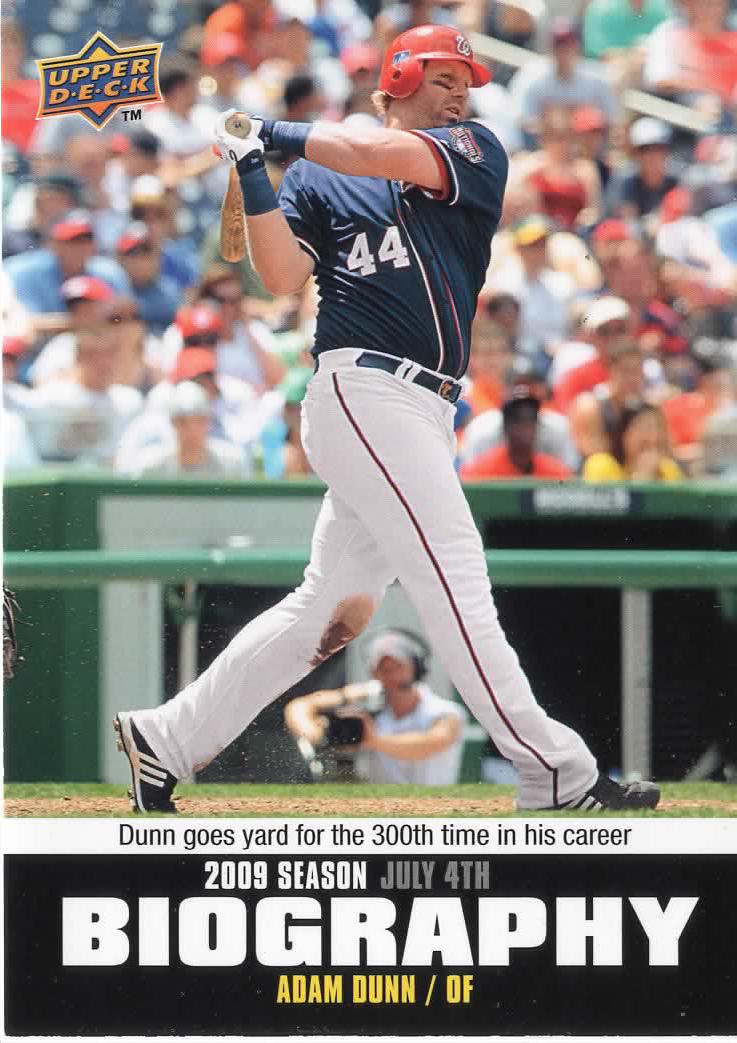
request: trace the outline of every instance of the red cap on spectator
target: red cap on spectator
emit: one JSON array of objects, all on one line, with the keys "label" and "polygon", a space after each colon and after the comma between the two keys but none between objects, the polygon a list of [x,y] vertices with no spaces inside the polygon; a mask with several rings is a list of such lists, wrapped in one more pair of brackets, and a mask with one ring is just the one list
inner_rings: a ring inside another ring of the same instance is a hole
[{"label": "red cap on spectator", "polygon": [[24,338],[16,336],[4,336],[2,340],[2,355],[17,358],[21,356],[28,348],[28,343]]},{"label": "red cap on spectator", "polygon": [[200,54],[200,58],[202,65],[211,67],[219,65],[228,60],[233,58],[246,61],[246,54],[245,47],[240,37],[233,33],[225,32],[210,37],[203,43]]},{"label": "red cap on spectator", "polygon": [[126,254],[144,243],[149,243],[151,239],[149,231],[146,225],[142,222],[138,221],[133,223],[129,227],[119,238],[116,245],[117,252],[121,254]]},{"label": "red cap on spectator", "polygon": [[75,300],[106,301],[113,297],[113,289],[106,283],[100,279],[92,276],[80,275],[66,280],[61,287],[61,295],[67,302]]},{"label": "red cap on spectator", "polygon": [[172,377],[173,382],[177,383],[186,380],[192,380],[206,374],[214,374],[216,370],[216,354],[212,349],[188,347],[180,351],[177,357]]},{"label": "red cap on spectator", "polygon": [[592,106],[585,106],[576,109],[573,116],[572,125],[574,132],[579,133],[584,133],[595,130],[603,130],[609,125],[605,114],[600,110]]},{"label": "red cap on spectator", "polygon": [[224,328],[222,318],[214,309],[204,304],[182,309],[177,313],[176,322],[180,329],[184,342],[196,343],[196,337],[211,335],[222,335]]},{"label": "red cap on spectator", "polygon": [[76,210],[70,212],[63,218],[52,226],[50,233],[50,239],[57,241],[69,241],[81,236],[88,236],[93,234],[93,228],[91,216],[87,210]]},{"label": "red cap on spectator", "polygon": [[627,241],[633,238],[632,233],[627,224],[624,220],[614,218],[610,218],[602,222],[598,225],[593,233],[592,239],[594,243],[605,243],[622,242]]},{"label": "red cap on spectator", "polygon": [[347,74],[351,77],[361,70],[377,71],[381,64],[381,55],[378,49],[369,43],[358,43],[343,49],[340,54],[340,59]]}]

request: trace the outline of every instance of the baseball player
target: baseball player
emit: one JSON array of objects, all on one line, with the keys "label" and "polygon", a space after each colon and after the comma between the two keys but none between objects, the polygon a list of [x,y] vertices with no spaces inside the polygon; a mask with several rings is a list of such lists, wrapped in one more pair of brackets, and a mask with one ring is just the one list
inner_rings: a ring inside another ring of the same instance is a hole
[{"label": "baseball player", "polygon": [[[376,101],[385,118],[384,128],[253,120],[246,139],[229,134],[225,125],[232,111],[219,115],[214,135],[221,154],[236,164],[243,193],[251,258],[265,285],[275,295],[296,292],[315,273],[321,298],[313,353],[317,364],[302,407],[302,437],[310,463],[328,487],[313,536],[310,562],[301,585],[277,605],[249,623],[199,678],[160,708],[118,713],[115,725],[132,770],[132,804],[140,811],[174,811],[171,795],[177,780],[202,768],[248,726],[262,708],[364,630],[390,583],[398,577],[418,612],[429,641],[470,710],[518,770],[518,808],[638,809],[657,805],[660,790],[650,782],[620,786],[598,773],[594,756],[576,732],[549,717],[539,705],[497,618],[481,539],[454,468],[453,415],[469,355],[470,329],[502,206],[509,161],[497,138],[484,125],[465,119],[469,91],[490,80],[463,34],[449,26],[422,26],[400,34],[385,54]],[[300,157],[287,170],[277,201],[264,168],[264,152],[271,148]]]}]

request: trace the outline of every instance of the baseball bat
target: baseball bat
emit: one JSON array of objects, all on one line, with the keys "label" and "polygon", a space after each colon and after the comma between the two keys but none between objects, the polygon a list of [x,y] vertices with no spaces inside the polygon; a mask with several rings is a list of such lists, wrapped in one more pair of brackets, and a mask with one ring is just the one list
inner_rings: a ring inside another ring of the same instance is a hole
[{"label": "baseball bat", "polygon": [[[247,247],[246,240],[246,228],[244,204],[238,174],[235,165],[231,165],[228,185],[221,209],[220,240],[220,252],[223,259],[229,262],[239,262],[245,255]],[[244,113],[235,113],[226,120],[225,126],[229,133],[241,138],[246,138],[251,131],[251,122]]]}]

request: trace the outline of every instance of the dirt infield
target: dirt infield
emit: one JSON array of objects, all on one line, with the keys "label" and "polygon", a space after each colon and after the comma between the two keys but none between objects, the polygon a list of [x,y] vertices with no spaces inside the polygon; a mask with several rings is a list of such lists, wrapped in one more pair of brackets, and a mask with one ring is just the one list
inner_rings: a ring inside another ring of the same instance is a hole
[{"label": "dirt infield", "polygon": [[[346,817],[357,816],[492,817],[511,813],[514,809],[512,798],[469,799],[463,798],[445,798],[434,796],[430,798],[412,797],[390,797],[374,798],[262,797],[229,799],[196,798],[184,797],[177,802],[178,811],[187,817],[232,816],[278,817],[283,815],[327,817],[336,816]],[[131,812],[127,798],[78,796],[55,798],[8,798],[3,808],[7,817],[59,817],[92,816],[121,817]],[[664,798],[657,809],[670,814],[692,814],[705,811],[727,817],[737,816],[737,801],[673,799]]]}]

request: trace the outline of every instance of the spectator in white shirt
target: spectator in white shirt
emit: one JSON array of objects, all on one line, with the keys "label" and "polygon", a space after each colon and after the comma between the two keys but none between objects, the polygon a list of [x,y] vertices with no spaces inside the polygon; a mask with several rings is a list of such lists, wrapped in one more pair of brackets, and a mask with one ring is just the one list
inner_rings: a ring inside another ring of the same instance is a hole
[{"label": "spectator in white shirt", "polygon": [[695,276],[700,276],[708,286],[728,290],[737,284],[737,265],[722,252],[716,230],[705,220],[692,211],[692,197],[686,188],[678,187],[671,190],[663,199],[658,214],[659,223],[656,238],[656,252],[659,258],[667,258],[682,266]]},{"label": "spectator in white shirt", "polygon": [[66,280],[61,287],[61,293],[69,319],[70,328],[49,340],[31,366],[29,375],[33,386],[39,386],[51,379],[56,379],[72,370],[75,362],[76,344],[76,331],[100,319],[103,305],[114,297],[114,291],[108,284],[93,276],[79,275]]},{"label": "spectator in white shirt", "polygon": [[284,399],[278,391],[259,397],[251,386],[236,377],[217,374],[217,355],[212,346],[191,346],[180,351],[170,377],[153,388],[146,399],[146,409],[133,422],[122,440],[116,459],[116,469],[130,473],[135,468],[139,453],[148,446],[160,446],[174,439],[169,416],[169,405],[175,386],[182,381],[194,381],[204,388],[211,403],[210,434],[241,447],[248,453],[266,424],[280,412]]},{"label": "spectator in white shirt", "polygon": [[513,233],[516,253],[503,268],[491,277],[488,288],[496,293],[501,292],[511,294],[519,301],[521,309],[518,345],[519,350],[532,357],[565,337],[569,328],[571,307],[575,294],[575,284],[567,274],[552,270],[547,263],[547,246],[551,228],[549,221],[542,215],[532,215],[517,222]]},{"label": "spectator in white shirt", "polygon": [[68,461],[101,466],[111,464],[125,427],[142,408],[143,400],[138,390],[113,383],[120,349],[115,329],[108,323],[97,323],[79,330],[76,335],[75,366],[68,378],[50,381],[32,392],[27,418],[33,438],[44,460]]},{"label": "spectator in white shirt", "polygon": [[175,437],[174,441],[143,449],[132,471],[133,477],[167,477],[176,475],[210,477],[218,476],[244,477],[251,471],[250,462],[247,466],[243,449],[224,440],[210,436],[211,401],[205,389],[194,381],[184,381],[174,386],[169,403],[169,414]]},{"label": "spectator in white shirt", "polygon": [[40,466],[41,461],[28,429],[25,419],[19,414],[4,409],[2,417],[2,456],[4,473],[25,470],[31,470]]},{"label": "spectator in white shirt", "polygon": [[543,111],[549,106],[566,106],[572,108],[589,105],[604,112],[610,125],[618,115],[615,94],[606,78],[606,72],[594,63],[581,61],[579,35],[575,22],[566,18],[555,18],[549,31],[553,56],[532,61],[515,75],[510,84],[510,93],[517,106],[523,128],[529,132],[535,132]]},{"label": "spectator in white shirt", "polygon": [[29,343],[27,339],[21,336],[4,334],[2,339],[3,395],[3,404],[4,410],[19,413],[23,412],[31,393],[30,389],[18,381],[19,366],[22,358],[29,348]]},{"label": "spectator in white shirt", "polygon": [[161,61],[159,78],[163,104],[148,107],[144,112],[143,125],[157,137],[164,152],[174,156],[189,156],[208,149],[212,155],[211,136],[205,133],[193,120],[192,111],[197,99],[197,72],[195,63],[180,54]]},{"label": "spectator in white shirt", "polygon": [[159,171],[168,185],[175,185],[187,179],[207,175],[205,183],[213,199],[226,188],[228,175],[218,157],[213,153],[211,133],[200,126],[194,116],[194,106],[197,99],[197,64],[181,55],[175,55],[161,62],[159,81],[164,103],[144,109],[143,125],[158,138],[164,156]]}]

